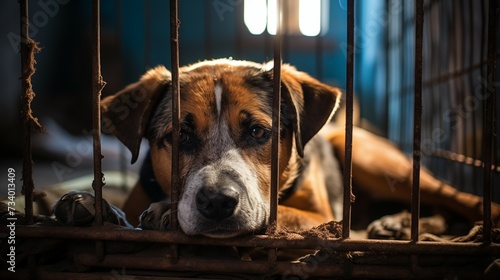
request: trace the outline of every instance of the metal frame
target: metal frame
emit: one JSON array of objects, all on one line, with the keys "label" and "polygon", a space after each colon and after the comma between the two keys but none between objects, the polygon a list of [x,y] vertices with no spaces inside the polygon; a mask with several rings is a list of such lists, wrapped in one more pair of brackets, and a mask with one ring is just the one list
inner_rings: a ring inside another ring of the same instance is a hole
[{"label": "metal frame", "polygon": [[[101,168],[100,129],[100,96],[104,83],[100,71],[100,41],[99,0],[93,0],[92,28],[93,32],[93,98],[94,182],[96,213],[96,226],[91,228],[33,227],[32,199],[33,195],[32,164],[30,146],[29,102],[24,99],[23,122],[25,134],[25,152],[23,176],[26,205],[27,226],[18,226],[17,233],[18,238],[39,239],[80,239],[96,241],[96,254],[82,253],[76,255],[76,260],[81,264],[99,267],[129,267],[137,269],[183,271],[207,271],[225,273],[242,273],[291,275],[293,271],[307,271],[307,276],[396,278],[413,277],[424,278],[448,273],[446,265],[439,267],[421,267],[425,260],[422,256],[447,259],[457,254],[463,257],[500,256],[500,245],[491,244],[491,209],[492,169],[488,167],[493,165],[492,143],[494,102],[495,92],[491,93],[485,103],[484,156],[484,240],[483,244],[419,242],[418,225],[420,200],[419,193],[421,119],[422,115],[422,53],[424,0],[415,0],[415,58],[413,170],[411,241],[352,240],[349,235],[351,212],[352,181],[351,166],[352,147],[354,74],[354,14],[355,0],[348,1],[348,55],[347,59],[346,128],[344,182],[344,207],[341,237],[325,239],[301,236],[290,240],[271,235],[259,235],[220,240],[187,236],[180,232],[176,215],[171,215],[173,231],[164,232],[152,231],[138,231],[118,228],[112,230],[102,225],[102,190],[104,179]],[[179,78],[179,37],[178,0],[171,0],[170,12],[173,127],[172,180],[172,211],[176,211],[178,198],[179,170],[178,136],[180,113]],[[265,261],[234,261],[179,257],[179,244],[210,245],[216,244],[223,246],[258,247],[269,248],[269,259]],[[271,224],[277,221],[278,179],[279,130],[282,44],[282,35],[279,28],[274,43],[274,56],[273,143],[271,201]],[[104,241],[117,241],[140,242],[145,241],[168,245],[172,249],[167,259],[150,256],[120,255],[106,254],[104,246]],[[316,269],[310,269],[311,262],[283,262],[276,259],[277,248],[320,249],[328,257],[314,256]],[[497,1],[490,0],[488,32],[488,82],[495,81],[495,42]],[[22,26],[23,42],[21,47],[23,74],[23,96],[28,96],[30,88],[24,86],[30,78],[24,74],[29,72],[29,52],[28,21],[23,21]],[[396,254],[395,256],[387,255],[388,262],[374,265],[369,262],[356,262],[356,252],[369,252]],[[86,276],[67,273],[49,274],[43,271],[38,271],[39,278],[66,277],[83,280]],[[27,0],[21,2],[21,18],[28,16]],[[29,271],[36,271],[35,266]],[[463,271],[464,275],[471,272]]]}]

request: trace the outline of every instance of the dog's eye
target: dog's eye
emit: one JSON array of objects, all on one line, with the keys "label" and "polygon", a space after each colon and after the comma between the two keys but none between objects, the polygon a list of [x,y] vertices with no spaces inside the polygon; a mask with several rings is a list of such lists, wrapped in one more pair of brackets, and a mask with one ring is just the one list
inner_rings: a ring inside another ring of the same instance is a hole
[{"label": "dog's eye", "polygon": [[179,143],[183,144],[188,143],[189,143],[191,139],[190,138],[189,134],[181,130],[179,134]]},{"label": "dog's eye", "polygon": [[[195,139],[196,137],[191,133],[184,130],[179,131],[179,140],[180,148],[185,151],[187,152],[191,151],[196,148],[196,143]],[[172,133],[170,133],[165,136],[164,141],[170,145],[172,144]]]},{"label": "dog's eye", "polygon": [[264,140],[268,138],[269,137],[270,131],[260,126],[254,126],[250,127],[250,136],[255,139],[258,140]]}]

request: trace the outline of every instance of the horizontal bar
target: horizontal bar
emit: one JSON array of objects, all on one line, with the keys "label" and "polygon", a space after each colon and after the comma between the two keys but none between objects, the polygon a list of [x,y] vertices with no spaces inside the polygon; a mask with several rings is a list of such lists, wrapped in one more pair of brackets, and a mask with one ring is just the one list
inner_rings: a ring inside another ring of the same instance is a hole
[{"label": "horizontal bar", "polygon": [[[92,254],[78,254],[75,259],[81,264],[89,266],[112,267],[132,267],[138,269],[180,271],[210,271],[210,273],[223,273],[227,275],[233,273],[252,273],[262,275],[282,275],[283,277],[292,276],[306,278],[311,276],[322,277],[341,277],[345,276],[345,267],[343,262],[337,262],[336,260],[319,258],[314,262],[280,262],[272,264],[265,261],[254,261],[220,260],[187,257],[180,259],[178,263],[172,264],[168,259],[149,255],[139,257],[131,255],[109,255],[102,261],[97,260]],[[451,270],[466,278],[469,276],[474,278],[484,273],[480,268],[472,272],[470,268],[457,266],[432,266],[424,267],[415,271],[411,270],[409,265],[392,265],[388,266],[360,264],[351,266],[349,273],[349,277],[360,278],[374,278],[393,279],[424,278],[422,279],[434,278],[439,275],[449,275]]]},{"label": "horizontal bar", "polygon": [[[455,267],[446,266],[425,268],[425,270],[415,275],[407,268],[403,266],[356,265],[352,269],[352,277],[357,278],[405,279],[411,278],[413,279],[418,278],[423,279],[434,278],[438,275],[449,275],[451,270],[458,274],[458,273],[465,279],[472,279],[482,275],[482,271],[471,271],[464,267],[459,270]],[[138,272],[127,270],[125,275],[121,275],[122,271],[102,272],[75,273],[67,272],[56,272],[39,268],[35,271],[25,272],[16,272],[14,275],[10,272],[0,271],[0,278],[5,279],[26,279],[33,278],[34,274],[40,280],[48,279],[53,280],[82,279],[86,280],[93,279],[111,280],[120,279],[164,279],[167,275],[157,271],[153,274],[149,273],[145,275]],[[308,272],[312,269],[305,264],[298,263],[294,264],[280,264],[273,270],[277,272],[282,271],[284,276],[292,276],[289,272],[301,273],[304,277],[313,276],[342,277],[341,270],[339,267],[329,267],[322,265],[314,271]],[[123,267],[128,265],[127,260],[119,259],[109,257],[104,264],[108,265],[112,264],[116,267]],[[200,271],[200,266],[193,265],[193,261],[186,262],[174,265],[177,267],[186,263],[192,267],[191,272]],[[90,265],[95,262],[89,255],[82,255],[80,260]],[[226,270],[225,270],[220,272],[222,277],[228,277],[232,275]],[[138,263],[134,260],[130,260],[132,266],[136,266],[145,262],[144,260]],[[167,279],[193,279],[188,277],[178,277],[173,276]],[[217,266],[213,269],[209,270],[213,276],[217,271]],[[261,275],[263,270],[251,272]],[[253,266],[252,269],[260,269],[262,266]],[[157,260],[146,259],[152,263],[156,263]],[[166,263],[164,262],[153,266],[159,266]],[[170,271],[175,266],[169,266]],[[212,261],[212,263],[217,263],[220,261]],[[196,279],[208,279],[196,277]],[[102,262],[98,265],[104,266]]]},{"label": "horizontal bar", "polygon": [[[290,238],[276,237],[264,235],[255,235],[224,239],[215,239],[197,236],[189,236],[180,232],[135,230],[108,226],[84,228],[70,227],[53,227],[25,226],[17,225],[16,230],[16,238],[64,239],[82,239],[116,241],[129,241],[174,244],[208,245],[227,246],[302,249],[313,249],[330,248],[336,251],[361,251],[407,253],[436,254],[459,254],[463,255],[474,254],[487,254],[500,255],[500,244],[492,244],[488,246],[478,243],[462,243],[394,241],[390,240],[358,239],[346,239],[330,238],[326,239],[309,237],[304,237],[298,234],[290,234]],[[7,233],[7,228],[1,228],[0,233]]]},{"label": "horizontal bar", "polygon": [[[459,163],[476,167],[483,167],[484,165],[483,161],[481,160],[466,156],[466,155],[445,150],[439,149],[435,149],[437,150],[433,150],[426,152],[432,156],[441,158],[447,160]],[[500,165],[492,165],[490,169],[494,172],[499,172],[500,174]]]}]

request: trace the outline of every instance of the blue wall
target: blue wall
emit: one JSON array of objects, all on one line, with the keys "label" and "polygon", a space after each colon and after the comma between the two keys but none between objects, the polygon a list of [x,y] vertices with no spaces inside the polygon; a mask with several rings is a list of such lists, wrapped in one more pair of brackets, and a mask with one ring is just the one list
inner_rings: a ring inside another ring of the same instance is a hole
[{"label": "blue wall", "polygon": [[[228,57],[264,62],[272,58],[272,38],[266,34],[255,36],[250,34],[243,22],[243,1],[227,0],[181,0],[179,4],[179,15],[181,23],[180,34],[180,63],[183,65],[210,58]],[[168,1],[152,0],[148,1],[102,1],[103,21],[103,28],[118,29],[121,43],[121,50],[125,63],[125,82],[135,81],[147,68],[160,64],[170,65],[169,40],[169,12]],[[316,56],[317,52],[317,38],[289,38],[288,52],[284,54],[285,61],[294,65],[298,68],[331,84],[343,87],[345,83],[345,56],[341,48],[342,44],[346,42],[346,13],[344,1],[331,1],[329,6],[330,14],[330,26],[328,32],[321,38],[322,52],[320,56]],[[294,45],[296,40],[301,40],[300,45],[306,46],[298,48]],[[319,70],[316,61],[320,58],[322,66]]]}]

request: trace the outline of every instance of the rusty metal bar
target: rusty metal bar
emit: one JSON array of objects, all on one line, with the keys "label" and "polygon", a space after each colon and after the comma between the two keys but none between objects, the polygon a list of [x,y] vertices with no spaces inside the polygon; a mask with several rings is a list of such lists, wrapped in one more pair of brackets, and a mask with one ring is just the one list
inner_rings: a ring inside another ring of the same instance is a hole
[{"label": "rusty metal bar", "polygon": [[[388,266],[360,264],[353,266],[353,277],[365,279],[433,279],[437,277],[445,278],[450,275],[450,270],[456,273],[453,275],[459,275],[465,279],[474,279],[483,276],[483,272],[478,270],[472,271],[464,267],[459,267],[451,265],[438,267],[430,266],[418,272],[418,275],[412,274],[408,267],[399,265]],[[16,272],[15,276],[8,272],[0,271],[0,277],[9,277],[9,279],[28,279],[33,278],[35,274],[37,279],[64,280],[71,279],[80,280],[99,279],[103,280],[128,279],[146,280],[161,279],[188,279],[189,274],[182,277],[175,277],[175,274],[170,273],[166,274],[159,272],[146,274],[142,271],[133,271],[127,270],[123,276],[121,271],[112,270],[111,272],[88,272],[84,273],[66,272],[57,272],[42,268],[38,268],[33,273],[23,272]],[[313,270],[310,263],[280,264],[273,270],[284,278],[290,276],[294,279],[303,279],[315,276],[342,278],[342,268],[337,265],[331,267],[331,262],[320,263],[316,270]],[[125,258],[120,262],[122,258],[114,257],[106,261],[106,266],[122,267],[126,266],[130,263],[133,268],[143,264],[147,267],[146,260],[138,263],[130,258]],[[265,264],[259,263],[260,264],[247,266],[246,271],[250,270],[254,273],[260,275],[266,269]],[[201,271],[202,268],[195,266],[197,259],[192,259],[181,264],[187,267],[192,267],[191,271]],[[89,265],[95,263],[95,259],[88,255],[80,255],[78,260]],[[227,270],[219,271],[221,278],[228,279],[232,276]],[[211,275],[207,278],[201,278],[197,275],[196,279],[200,279],[207,280],[217,276],[214,271],[210,269]],[[236,270],[232,266],[234,262],[224,261],[224,265],[229,267],[230,270]],[[166,263],[167,268],[163,266],[159,269],[175,270]],[[234,277],[238,279],[242,278],[240,273],[236,272]],[[157,262],[150,257],[147,257],[152,264]],[[221,265],[213,267],[217,270],[221,269]],[[254,279],[251,275],[247,279]],[[95,264],[101,266],[105,266],[101,264]],[[161,266],[161,263],[155,266]],[[204,262],[207,260],[200,260]],[[299,275],[293,275],[295,273]]]},{"label": "rusty metal bar", "polygon": [[21,36],[20,49],[21,57],[22,85],[21,97],[22,105],[21,114],[22,126],[23,166],[22,177],[23,185],[22,192],[25,197],[25,222],[29,224],[33,224],[33,199],[34,185],[32,173],[33,173],[33,163],[31,151],[31,132],[33,127],[30,103],[34,96],[31,83],[31,77],[34,73],[34,52],[38,51],[38,45],[29,37],[28,2],[27,0],[23,0],[18,2],[20,3],[20,22]]},{"label": "rusty metal bar", "polygon": [[[172,93],[172,147],[171,190],[171,203],[172,203],[170,219],[171,228],[175,231],[179,229],[179,225],[177,215],[180,179],[179,160],[179,145],[180,123],[181,114],[180,109],[180,92],[179,69],[179,32],[180,22],[178,16],[178,0],[170,0],[170,30],[171,52]],[[172,244],[171,248],[172,262],[178,262],[178,247],[176,244]]]},{"label": "rusty metal bar", "polygon": [[[94,223],[99,226],[103,224],[102,189],[104,185],[104,177],[102,170],[101,136],[101,117],[100,106],[101,92],[105,84],[101,75],[100,52],[100,0],[93,0],[92,5],[92,86],[93,90],[92,95],[92,108],[93,158],[94,178],[92,183],[92,187],[94,191],[95,199],[95,218]],[[97,240],[96,243],[96,255],[98,259],[104,258],[104,247],[102,241]]]},{"label": "rusty metal bar", "polygon": [[34,184],[32,176],[32,168],[33,164],[31,152],[31,124],[29,120],[29,108],[26,101],[29,99],[29,86],[28,81],[29,69],[29,50],[28,41],[29,37],[28,6],[28,0],[22,0],[20,4],[21,33],[22,39],[20,48],[21,54],[22,78],[22,94],[21,98],[22,102],[22,110],[23,138],[23,170],[22,174],[23,186],[23,191],[25,198],[25,212],[26,222],[29,224],[33,224],[33,194]]},{"label": "rusty metal bar", "polygon": [[[234,260],[213,260],[198,258],[184,258],[180,260],[178,264],[174,265],[157,257],[146,256],[143,258],[136,258],[124,255],[120,256],[111,256],[103,262],[96,262],[92,255],[84,254],[76,256],[76,261],[84,265],[97,266],[116,266],[120,267],[130,265],[139,269],[156,270],[189,271],[206,271],[224,273],[257,273],[261,275],[273,275],[275,274],[292,275],[292,271],[299,271],[308,265],[304,263],[290,264],[277,263],[274,267],[270,267],[268,262],[264,261],[253,261],[249,262]],[[323,276],[339,275],[342,271],[341,266],[326,266],[320,271],[316,270],[314,274],[319,274]]]},{"label": "rusty metal bar", "polygon": [[484,237],[483,241],[486,245],[491,243],[491,233],[492,223],[491,212],[492,190],[492,171],[490,167],[493,165],[493,152],[494,122],[494,106],[496,103],[496,88],[493,86],[495,81],[495,66],[496,62],[495,58],[496,42],[497,10],[499,3],[495,0],[490,0],[488,8],[488,36],[487,59],[487,82],[489,86],[486,89],[488,92],[484,101],[483,140],[483,163],[483,177],[483,205],[484,219],[483,223],[484,231]]},{"label": "rusty metal bar", "polygon": [[345,150],[344,167],[343,171],[344,187],[343,211],[342,238],[350,238],[351,214],[352,192],[352,142],[353,120],[353,103],[354,81],[354,52],[355,48],[354,35],[354,14],[355,0],[349,0],[347,8],[347,48],[346,79],[346,105]]},{"label": "rusty metal bar", "polygon": [[100,103],[101,91],[106,83],[102,79],[101,73],[100,54],[100,0],[93,0],[92,9],[92,78],[93,93],[92,96],[92,113],[93,135],[93,155],[94,177],[92,185],[95,195],[95,208],[96,212],[95,217],[95,225],[103,225],[102,196],[102,188],[104,185],[104,177],[103,177],[101,161],[103,157],[101,153],[101,132],[100,109]]},{"label": "rusty metal bar", "polygon": [[178,41],[180,22],[178,18],[178,0],[170,0],[170,30],[171,52],[171,62],[172,84],[172,163],[171,176],[172,180],[171,191],[172,213],[171,218],[171,225],[174,230],[178,229],[177,211],[178,189],[180,180],[179,177],[179,144],[180,122],[180,96],[179,92],[180,88],[179,75],[179,48]]},{"label": "rusty metal bar", "polygon": [[422,117],[422,52],[423,30],[423,0],[416,0],[415,5],[415,50],[414,88],[414,115],[413,138],[413,177],[412,184],[411,207],[411,238],[413,242],[417,242],[419,237],[420,198],[420,172],[421,150],[421,139]]},{"label": "rusty metal bar", "polygon": [[[137,269],[150,270],[187,271],[193,271],[217,273],[221,273],[225,274],[229,277],[231,273],[246,273],[262,275],[280,275],[284,279],[290,276],[294,278],[308,278],[312,276],[319,277],[335,278],[344,276],[344,267],[340,264],[335,263],[331,260],[314,260],[317,262],[281,262],[271,267],[264,261],[213,260],[197,258],[184,258],[175,265],[157,256],[146,256],[139,258],[128,255],[111,255],[101,262],[96,261],[92,255],[86,254],[81,254],[76,257],[76,261],[84,265],[90,266],[113,267],[132,267]],[[470,268],[453,266],[429,266],[414,272],[406,265],[401,265],[385,266],[365,264],[357,264],[352,266],[352,277],[360,278],[404,279],[415,278],[426,279],[449,275],[451,269],[467,279],[469,277],[474,278],[484,273],[481,269],[471,271]]]},{"label": "rusty metal bar", "polygon": [[283,0],[278,0],[277,5],[277,16],[276,35],[274,41],[274,57],[273,80],[273,103],[272,126],[272,144],[271,167],[271,183],[270,206],[270,214],[269,223],[273,229],[277,222],[278,193],[279,181],[279,160],[280,152],[279,148],[280,138],[280,122],[281,100],[281,75],[282,53],[282,33],[281,26],[282,28]]},{"label": "rusty metal bar", "polygon": [[[292,249],[315,249],[328,248],[334,251],[360,251],[383,252],[439,254],[487,254],[500,255],[500,244],[493,244],[486,246],[480,243],[466,243],[452,242],[446,243],[442,242],[374,240],[368,239],[351,239],[302,237],[298,234],[294,234],[288,239],[282,236],[264,235],[258,235],[242,236],[237,238],[217,239],[215,244],[214,239],[199,236],[195,237],[186,235],[179,231],[161,231],[133,230],[124,228],[103,226],[90,228],[62,227],[18,226],[16,230],[16,236],[22,238],[59,239],[77,239],[142,242],[146,240],[151,243],[206,245],[249,247],[281,248]],[[7,228],[0,228],[0,233],[6,233]]]}]

